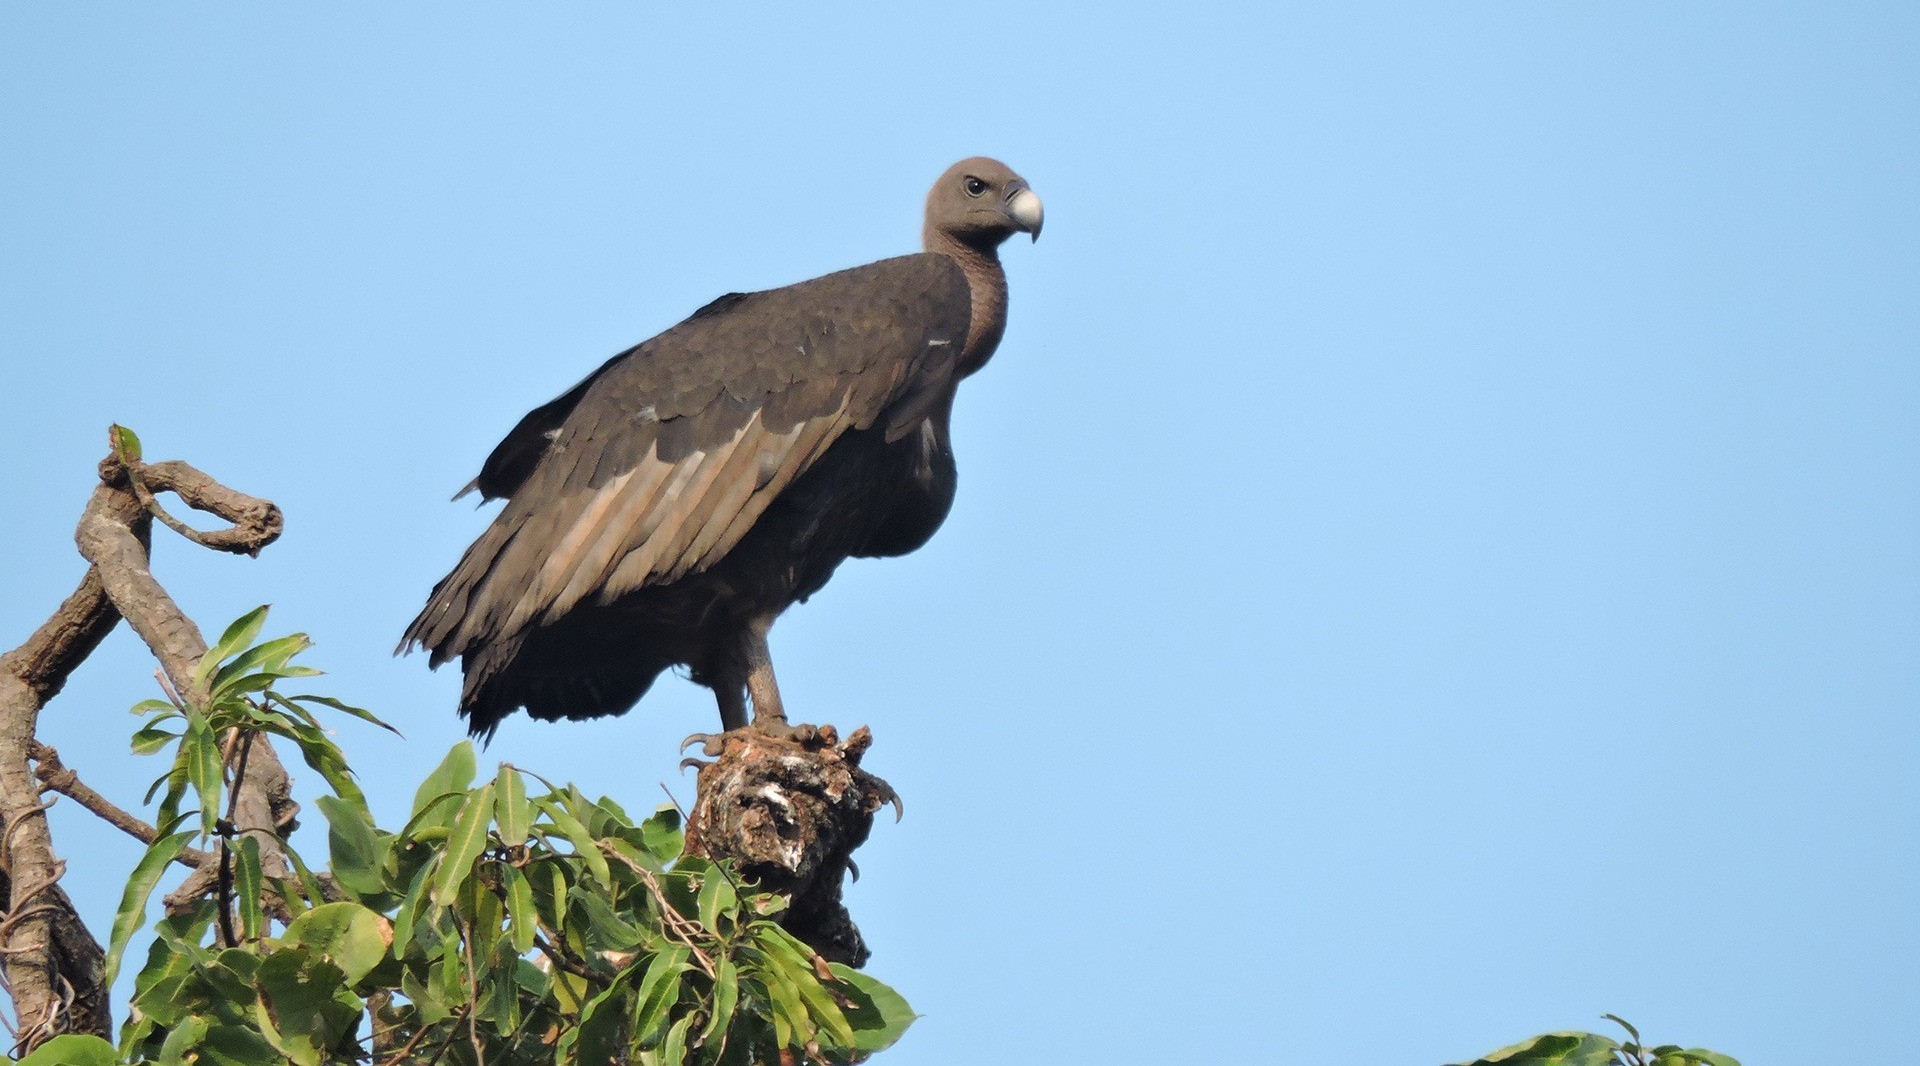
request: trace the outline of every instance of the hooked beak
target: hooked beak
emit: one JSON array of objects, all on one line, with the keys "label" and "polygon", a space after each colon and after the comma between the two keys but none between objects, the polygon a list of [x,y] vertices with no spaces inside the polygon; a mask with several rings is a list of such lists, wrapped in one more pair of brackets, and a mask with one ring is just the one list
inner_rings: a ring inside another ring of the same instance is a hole
[{"label": "hooked beak", "polygon": [[1009,197],[1006,206],[1007,212],[1018,230],[1030,233],[1031,241],[1037,241],[1041,231],[1043,222],[1043,206],[1039,197],[1029,188],[1022,186]]}]

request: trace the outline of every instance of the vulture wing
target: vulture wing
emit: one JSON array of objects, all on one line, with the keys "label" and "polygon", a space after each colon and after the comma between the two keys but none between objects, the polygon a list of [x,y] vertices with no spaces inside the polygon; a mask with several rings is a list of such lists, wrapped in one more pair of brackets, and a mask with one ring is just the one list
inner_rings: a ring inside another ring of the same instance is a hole
[{"label": "vulture wing", "polygon": [[574,389],[528,415],[495,451],[475,484],[487,497],[508,496],[506,507],[434,593],[402,643],[427,647],[436,665],[480,645],[556,619],[583,601],[605,603],[640,587],[670,582],[711,565],[733,549],[771,502],[846,432],[882,424],[890,440],[917,428],[951,391],[970,324],[970,292],[962,269],[946,255],[920,254],[887,260],[780,289],[722,297],[675,327],[608,362]]}]

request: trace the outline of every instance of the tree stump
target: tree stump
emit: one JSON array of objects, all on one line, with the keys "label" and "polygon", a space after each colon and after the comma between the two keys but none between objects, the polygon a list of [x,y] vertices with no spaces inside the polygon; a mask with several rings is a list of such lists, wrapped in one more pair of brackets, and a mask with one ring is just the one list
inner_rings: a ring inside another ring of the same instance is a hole
[{"label": "tree stump", "polygon": [[899,801],[889,785],[858,766],[873,737],[864,725],[841,742],[830,724],[787,739],[748,728],[725,733],[720,757],[699,767],[697,800],[687,820],[685,853],[713,860],[729,860],[762,891],[777,893],[790,900],[780,924],[826,959],[861,968],[871,954],[842,902],[842,884],[853,851],[866,841],[878,808]]}]

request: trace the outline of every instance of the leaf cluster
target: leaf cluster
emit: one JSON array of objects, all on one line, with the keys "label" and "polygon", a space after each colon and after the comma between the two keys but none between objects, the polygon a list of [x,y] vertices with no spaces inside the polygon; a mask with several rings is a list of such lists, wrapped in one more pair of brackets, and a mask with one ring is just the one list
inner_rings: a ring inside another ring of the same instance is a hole
[{"label": "leaf cluster", "polygon": [[[157,923],[117,1049],[96,1037],[62,1036],[43,1046],[26,1062],[329,1066],[333,1064],[628,1063],[648,1066],[854,1063],[894,1043],[915,1017],[900,995],[859,971],[825,961],[776,923],[786,901],[754,890],[727,867],[684,855],[679,813],[668,805],[636,820],[609,798],[594,799],[507,764],[481,782],[473,746],[457,744],[418,788],[407,822],[397,832],[379,828],[340,750],[313,714],[317,706],[376,721],[370,714],[323,697],[281,695],[281,682],[318,673],[290,661],[310,644],[302,635],[255,643],[266,614],[263,607],[236,622],[208,654],[198,681],[210,693],[205,709],[174,699],[143,703],[134,750],[174,756],[148,796],[159,794],[159,835],[137,866],[114,923],[109,966],[117,967],[165,866],[194,839],[211,840],[230,874],[213,897]],[[228,824],[238,745],[255,732],[291,740],[332,791],[315,802],[329,823],[326,877],[319,876],[281,839],[291,874],[278,879],[263,870],[258,840]]]},{"label": "leaf cluster", "polygon": [[1637,1030],[1623,1019],[1610,1014],[1603,1016],[1625,1029],[1629,1039],[1620,1042],[1604,1035],[1584,1032],[1560,1032],[1544,1034],[1488,1054],[1462,1066],[1741,1066],[1732,1056],[1697,1048],[1683,1048],[1678,1045],[1645,1046]]}]

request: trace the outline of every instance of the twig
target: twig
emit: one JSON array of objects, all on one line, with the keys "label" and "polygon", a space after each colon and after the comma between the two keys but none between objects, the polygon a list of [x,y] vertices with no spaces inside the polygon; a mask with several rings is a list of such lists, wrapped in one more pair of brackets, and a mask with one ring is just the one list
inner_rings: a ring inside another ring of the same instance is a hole
[{"label": "twig", "polygon": [[[37,741],[30,746],[30,753],[36,764],[36,775],[45,789],[68,797],[90,812],[145,844],[151,845],[158,837],[158,831],[153,825],[120,808],[79,779],[76,772],[64,765],[56,749]],[[213,857],[210,853],[187,846],[176,856],[174,861],[189,868],[199,868]]]}]

